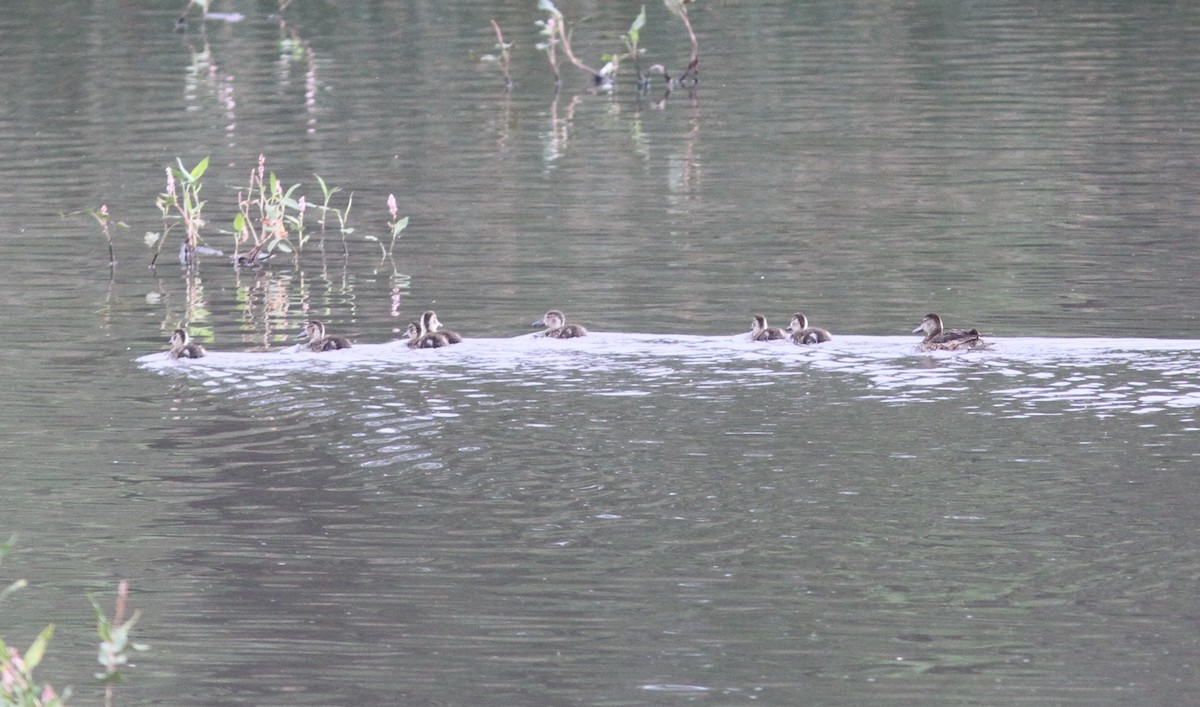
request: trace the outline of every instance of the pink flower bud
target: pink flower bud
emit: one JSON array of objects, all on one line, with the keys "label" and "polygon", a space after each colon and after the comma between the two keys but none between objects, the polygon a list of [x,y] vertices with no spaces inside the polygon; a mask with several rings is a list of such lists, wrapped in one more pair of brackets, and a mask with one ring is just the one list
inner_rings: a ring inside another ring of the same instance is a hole
[{"label": "pink flower bud", "polygon": [[167,195],[174,197],[176,195],[175,182],[172,170],[168,167],[166,170],[167,178],[167,187],[166,191]]},{"label": "pink flower bud", "polygon": [[297,204],[298,211],[300,215],[304,214],[306,207],[306,200],[304,196],[301,196],[298,201]]},{"label": "pink flower bud", "polygon": [[393,193],[389,195],[387,202],[388,208],[390,212],[393,219],[397,217],[398,211],[396,200]]}]

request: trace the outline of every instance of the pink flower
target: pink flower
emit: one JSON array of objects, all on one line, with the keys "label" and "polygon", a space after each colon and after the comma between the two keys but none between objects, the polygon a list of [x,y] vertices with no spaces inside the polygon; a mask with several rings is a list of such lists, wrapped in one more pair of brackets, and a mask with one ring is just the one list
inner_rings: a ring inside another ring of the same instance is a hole
[{"label": "pink flower", "polygon": [[166,170],[167,178],[167,189],[166,191],[167,195],[174,197],[176,195],[175,182],[172,170],[168,167]]},{"label": "pink flower", "polygon": [[398,209],[396,201],[394,194],[389,194],[387,202],[388,208],[394,220],[398,214]]},{"label": "pink flower", "polygon": [[106,205],[102,205],[100,208],[99,212],[103,217],[107,217],[108,215],[108,210]]},{"label": "pink flower", "polygon": [[304,214],[306,207],[306,200],[304,196],[301,196],[298,201],[297,204],[298,211],[300,215]]}]

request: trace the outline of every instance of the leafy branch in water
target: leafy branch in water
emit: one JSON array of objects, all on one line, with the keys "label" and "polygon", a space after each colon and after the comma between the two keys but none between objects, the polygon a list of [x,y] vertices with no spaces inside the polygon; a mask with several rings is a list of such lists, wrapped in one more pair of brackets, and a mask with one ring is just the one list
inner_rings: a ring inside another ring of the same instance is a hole
[{"label": "leafy branch in water", "polygon": [[129,650],[144,651],[150,649],[146,644],[135,643],[130,640],[130,632],[140,616],[141,611],[135,611],[128,620],[124,619],[128,594],[128,582],[122,579],[118,585],[114,618],[110,621],[94,597],[88,597],[95,611],[100,639],[98,661],[105,670],[94,675],[105,687],[105,705],[111,706],[114,687],[124,679],[120,669],[129,663]]},{"label": "leafy branch in water", "polygon": [[[354,194],[350,193],[341,209],[331,204],[340,188],[330,186],[318,175],[314,175],[322,192],[321,204],[310,203],[304,195],[297,196],[300,183],[285,188],[275,174],[266,170],[264,156],[260,154],[257,166],[251,171],[248,185],[237,193],[237,211],[230,231],[221,231],[234,236],[233,264],[237,267],[260,267],[279,253],[293,253],[298,257],[311,237],[306,225],[309,210],[320,210],[318,221],[322,236],[326,231],[330,213],[336,218],[342,239],[343,256],[348,256],[346,237],[355,231],[348,224]],[[148,233],[146,243],[156,251],[151,263],[152,268],[171,232],[178,227],[183,227],[184,235],[180,250],[180,261],[188,270],[197,266],[197,255],[224,255],[222,251],[199,245],[201,227],[207,224],[202,215],[205,202],[200,199],[201,179],[209,164],[207,157],[189,171],[180,163],[180,170],[167,168],[167,189],[155,199],[163,219],[163,230],[159,233]],[[408,221],[393,210],[389,224],[392,248]],[[379,242],[379,237],[365,235],[364,240]],[[385,255],[391,255],[391,248],[384,248]],[[388,206],[394,209],[394,198]]]},{"label": "leafy branch in water", "polygon": [[[564,52],[570,62],[575,66],[591,75],[595,85],[611,85],[612,78],[610,74],[605,74],[590,67],[576,58],[570,46],[570,37],[565,27],[565,21],[563,15],[550,0],[539,0],[538,7],[550,15],[547,21],[537,23],[544,28],[542,34],[549,32],[550,40],[562,46]],[[556,62],[552,60],[552,66],[555,71],[556,81],[560,78]]]},{"label": "leafy branch in water", "polygon": [[[699,83],[698,72],[698,41],[692,28],[688,14],[688,5],[692,4],[695,0],[663,0],[666,8],[681,19],[689,36],[691,44],[691,57],[687,68],[683,74],[675,80],[680,85],[695,85]],[[670,84],[671,80],[664,69],[662,72]]]},{"label": "leafy branch in water", "polygon": [[638,90],[647,90],[650,84],[650,74],[660,74],[667,81],[668,87],[698,84],[698,41],[691,25],[687,8],[695,0],[663,0],[666,8],[681,19],[688,33],[691,44],[691,57],[686,70],[680,77],[672,78],[662,64],[656,64],[645,72],[641,69],[640,59],[645,50],[640,47],[640,33],[646,23],[646,9],[644,4],[626,33],[620,36],[624,51],[603,54],[601,58],[606,63],[598,70],[579,60],[573,51],[564,16],[550,0],[538,0],[538,8],[548,14],[547,19],[534,22],[540,29],[540,34],[544,39],[535,46],[545,53],[555,78],[556,86],[561,86],[561,75],[557,51],[559,46],[570,63],[591,75],[594,85],[604,89],[612,89],[622,61],[633,60],[638,78]]},{"label": "leafy branch in water", "polygon": [[506,92],[510,93],[513,89],[513,83],[510,72],[510,50],[513,45],[505,42],[499,25],[495,19],[491,19],[491,24],[497,39],[495,47],[497,54],[487,54],[481,57],[481,61],[487,61],[498,62],[501,68],[505,80]]},{"label": "leafy branch in water", "polygon": [[[155,254],[150,262],[153,268],[170,231],[177,225],[182,225],[185,231],[180,253],[180,263],[188,269],[195,267],[200,229],[205,225],[202,215],[204,203],[199,197],[202,185],[200,181],[210,162],[206,157],[190,170],[185,168],[180,158],[176,160],[180,170],[166,169],[167,183],[165,192],[158,196],[156,203],[162,215],[164,228],[161,234],[152,234],[147,243],[155,247]],[[175,191],[177,176],[179,180],[179,192]]]}]

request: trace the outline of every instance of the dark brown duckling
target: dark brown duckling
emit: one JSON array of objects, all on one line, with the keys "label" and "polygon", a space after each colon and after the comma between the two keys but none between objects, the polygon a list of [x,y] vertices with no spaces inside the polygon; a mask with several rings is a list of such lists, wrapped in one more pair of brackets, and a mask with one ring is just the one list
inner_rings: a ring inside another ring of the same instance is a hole
[{"label": "dark brown duckling", "polygon": [[316,352],[351,348],[351,343],[347,339],[337,336],[327,336],[324,324],[318,320],[311,320],[306,323],[304,331],[299,337],[307,338],[308,342],[304,347]]},{"label": "dark brown duckling", "polygon": [[534,322],[530,326],[543,326],[547,329],[540,334],[546,337],[563,339],[586,336],[588,332],[584,326],[573,324],[565,324],[565,315],[559,310],[550,310],[544,314],[540,320]]},{"label": "dark brown duckling", "polygon": [[832,341],[832,336],[828,330],[817,327],[810,327],[806,316],[801,313],[795,313],[787,330],[790,335],[790,340],[794,343],[800,345],[809,345]]},{"label": "dark brown duckling", "polygon": [[171,348],[168,353],[171,359],[178,359],[183,358],[196,359],[206,356],[206,351],[200,344],[191,342],[188,333],[183,328],[177,328],[172,334],[170,341]]},{"label": "dark brown duckling", "polygon": [[928,313],[920,324],[911,333],[924,333],[925,337],[922,343],[923,348],[927,350],[954,350],[980,348],[986,346],[977,329],[944,329],[942,320],[938,314]]},{"label": "dark brown duckling", "polygon": [[752,323],[751,336],[753,341],[762,341],[786,339],[788,335],[781,329],[768,326],[766,318],[762,315],[757,314],[752,317]]}]

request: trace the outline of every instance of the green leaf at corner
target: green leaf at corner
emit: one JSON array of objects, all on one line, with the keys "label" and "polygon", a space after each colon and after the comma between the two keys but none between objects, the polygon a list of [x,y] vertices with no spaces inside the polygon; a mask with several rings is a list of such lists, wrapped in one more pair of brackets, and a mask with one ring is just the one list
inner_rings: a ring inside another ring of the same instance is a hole
[{"label": "green leaf at corner", "polygon": [[26,652],[24,657],[27,675],[42,661],[48,643],[54,632],[55,624],[49,624],[39,635],[34,641]]},{"label": "green leaf at corner", "polygon": [[244,213],[238,213],[235,217],[233,223],[233,230],[235,234],[240,234],[244,230],[246,221]]},{"label": "green leaf at corner", "polygon": [[194,181],[199,179],[205,172],[209,164],[209,157],[206,156],[193,168],[189,174],[191,180]]}]

